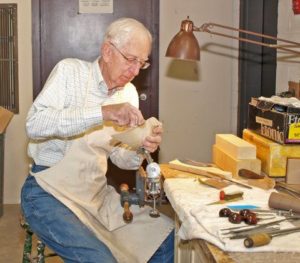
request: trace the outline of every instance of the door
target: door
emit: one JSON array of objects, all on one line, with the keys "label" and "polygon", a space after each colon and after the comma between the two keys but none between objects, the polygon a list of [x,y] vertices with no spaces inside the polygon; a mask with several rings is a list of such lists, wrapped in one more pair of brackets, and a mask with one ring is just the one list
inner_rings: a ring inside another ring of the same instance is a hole
[{"label": "door", "polygon": [[[100,44],[107,26],[113,21],[121,17],[131,17],[140,21],[149,29],[153,36],[153,42],[152,53],[150,57],[151,67],[141,71],[139,76],[135,78],[133,82],[137,88],[140,98],[140,108],[145,118],[153,116],[158,117],[158,74],[159,70],[158,66],[159,8],[159,0],[113,0],[113,13],[109,14],[81,14],[78,12],[79,8],[79,0],[32,0],[32,22],[33,30],[32,34],[33,48],[33,94],[35,98],[41,90],[49,74],[56,63],[62,59],[69,57],[73,57],[90,61],[94,60],[99,56]],[[108,175],[108,182],[116,187],[121,183],[126,182],[132,187],[134,184],[134,172],[124,171],[117,168],[110,164]]]}]

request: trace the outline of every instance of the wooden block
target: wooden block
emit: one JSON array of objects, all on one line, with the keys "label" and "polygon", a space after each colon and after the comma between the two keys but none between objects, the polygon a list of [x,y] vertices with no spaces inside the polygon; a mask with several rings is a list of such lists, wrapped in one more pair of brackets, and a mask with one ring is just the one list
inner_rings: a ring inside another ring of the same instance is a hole
[{"label": "wooden block", "polygon": [[243,138],[250,143],[256,146],[257,158],[261,159],[261,170],[271,177],[286,177],[287,161],[288,158],[300,158],[300,145],[282,145],[259,135],[252,131],[248,129],[244,129],[243,134]]},{"label": "wooden block", "polygon": [[217,166],[226,171],[230,171],[232,173],[233,177],[238,177],[238,171],[241,169],[247,169],[259,174],[261,173],[261,161],[258,159],[237,159],[228,154],[224,151],[217,145],[213,145],[213,161]]},{"label": "wooden block", "polygon": [[300,158],[288,158],[287,161],[287,166],[286,179],[286,183],[289,184],[300,184]]},{"label": "wooden block", "polygon": [[298,82],[289,81],[288,83],[289,87],[289,91],[293,92],[295,97],[299,99],[300,99],[300,83]]},{"label": "wooden block", "polygon": [[229,155],[236,159],[256,159],[256,147],[244,140],[235,135],[231,134],[216,134],[216,145],[225,152]]}]

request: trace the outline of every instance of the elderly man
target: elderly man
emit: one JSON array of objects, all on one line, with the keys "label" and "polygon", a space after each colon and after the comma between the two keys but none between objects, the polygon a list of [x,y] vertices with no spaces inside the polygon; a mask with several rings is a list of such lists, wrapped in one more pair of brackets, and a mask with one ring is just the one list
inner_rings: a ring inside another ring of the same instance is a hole
[{"label": "elderly man", "polygon": [[[92,63],[76,59],[65,59],[58,63],[51,73],[43,89],[34,102],[28,114],[26,126],[29,139],[28,152],[34,163],[22,189],[21,202],[24,215],[31,228],[45,244],[55,251],[66,262],[173,262],[173,224],[167,217],[153,218],[149,217],[147,208],[132,207],[135,218],[131,224],[125,224],[122,219],[122,209],[119,196],[113,188],[107,185],[105,174],[107,170],[107,157],[122,169],[137,169],[143,160],[137,152],[121,144],[115,145],[111,143],[111,136],[119,131],[115,126],[137,126],[146,122],[138,108],[138,93],[131,82],[138,73],[149,66],[148,59],[151,49],[152,38],[150,32],[139,22],[130,18],[122,18],[114,22],[108,27],[101,48],[101,57]],[[141,141],[141,146],[153,153],[161,142],[162,126],[153,128],[152,134]]]}]

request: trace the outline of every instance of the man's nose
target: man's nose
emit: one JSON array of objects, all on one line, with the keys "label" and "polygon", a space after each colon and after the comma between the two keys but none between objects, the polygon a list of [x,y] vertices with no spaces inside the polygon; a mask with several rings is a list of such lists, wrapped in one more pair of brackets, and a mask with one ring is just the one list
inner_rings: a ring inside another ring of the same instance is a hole
[{"label": "man's nose", "polygon": [[139,74],[140,68],[140,64],[138,63],[134,63],[136,64],[131,65],[129,69],[130,69],[130,73],[131,72],[135,75],[133,76],[137,76]]}]

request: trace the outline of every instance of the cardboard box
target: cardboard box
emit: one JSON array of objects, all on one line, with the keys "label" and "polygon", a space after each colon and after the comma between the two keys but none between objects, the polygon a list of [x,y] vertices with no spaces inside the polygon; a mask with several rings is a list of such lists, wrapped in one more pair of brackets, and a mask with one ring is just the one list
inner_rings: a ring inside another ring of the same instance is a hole
[{"label": "cardboard box", "polygon": [[296,184],[300,185],[300,158],[288,158],[287,162],[286,181],[287,184]]},{"label": "cardboard box", "polygon": [[0,107],[0,134],[3,134],[5,131],[9,123],[13,116],[13,113],[9,111],[2,107]]},{"label": "cardboard box", "polygon": [[3,214],[3,195],[4,175],[4,134],[7,127],[9,123],[13,116],[13,113],[9,111],[2,107],[0,107],[0,218]]},{"label": "cardboard box", "polygon": [[243,139],[255,145],[256,147],[257,158],[261,159],[261,168],[264,173],[271,177],[285,177],[287,172],[287,167],[288,159],[293,159],[300,158],[300,145],[282,145],[266,138],[248,129],[243,129]]},{"label": "cardboard box", "polygon": [[281,144],[300,144],[300,109],[298,108],[287,107],[263,101],[259,101],[257,98],[252,98],[249,104],[248,115],[248,124],[247,128],[254,131],[259,134],[267,138],[277,142]]},{"label": "cardboard box", "polygon": [[298,82],[289,81],[288,83],[289,87],[289,90],[294,96],[295,97],[299,99],[300,99],[300,83]]}]

